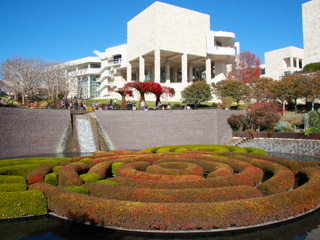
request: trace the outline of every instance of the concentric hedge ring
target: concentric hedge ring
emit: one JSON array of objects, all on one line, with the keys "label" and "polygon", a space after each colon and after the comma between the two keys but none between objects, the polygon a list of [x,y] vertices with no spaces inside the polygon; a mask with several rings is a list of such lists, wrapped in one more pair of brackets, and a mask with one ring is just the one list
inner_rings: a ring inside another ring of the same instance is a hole
[{"label": "concentric hedge ring", "polygon": [[[107,153],[98,153],[90,157],[80,157],[73,159],[74,163],[62,167],[59,171],[59,186],[78,185],[89,190],[90,196],[70,192],[62,188],[43,183],[32,184],[29,188],[40,190],[46,195],[48,203],[48,209],[58,215],[71,219],[108,227],[144,231],[210,231],[240,227],[249,227],[298,216],[311,210],[317,209],[320,204],[320,174],[319,163],[305,163],[271,157],[255,155],[246,153],[220,153],[204,152],[202,147],[200,152],[166,153],[155,154],[150,152],[137,153],[124,151],[118,151]],[[113,164],[119,162],[127,163],[117,168],[117,175],[106,179],[117,185],[102,184],[97,182],[89,183],[83,183],[83,171],[99,178],[107,177]],[[294,188],[296,174],[304,175],[307,180],[303,185]],[[267,179],[263,178],[265,172],[271,177]]]}]

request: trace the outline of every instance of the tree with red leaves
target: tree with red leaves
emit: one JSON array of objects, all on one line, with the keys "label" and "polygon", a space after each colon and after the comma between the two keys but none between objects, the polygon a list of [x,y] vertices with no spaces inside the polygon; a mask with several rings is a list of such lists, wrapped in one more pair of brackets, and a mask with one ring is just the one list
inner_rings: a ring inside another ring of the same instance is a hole
[{"label": "tree with red leaves", "polygon": [[264,102],[262,103],[257,103],[253,104],[248,107],[247,114],[249,122],[249,124],[252,128],[260,130],[273,130],[276,122],[280,121],[281,115],[280,117],[281,108],[280,104],[276,102]]},{"label": "tree with red leaves", "polygon": [[123,88],[119,88],[116,92],[120,94],[122,97],[121,105],[120,110],[125,110],[126,108],[126,102],[125,98],[126,96],[133,97],[133,93],[132,90]]},{"label": "tree with red leaves", "polygon": [[156,101],[155,105],[157,106],[160,101],[160,97],[163,95],[166,95],[171,97],[175,95],[175,91],[174,89],[169,87],[161,86],[161,89],[157,88],[158,89],[154,92],[151,93],[154,93],[156,96]]},{"label": "tree with red leaves", "polygon": [[125,83],[124,89],[131,89],[133,88],[137,90],[140,94],[139,109],[142,101],[145,101],[145,94],[150,93],[152,93],[156,95],[156,106],[160,100],[161,95],[166,94],[170,95],[168,96],[172,96],[176,93],[175,92],[173,88],[165,87],[161,86],[159,83],[149,82],[130,82],[126,84]]},{"label": "tree with red leaves", "polygon": [[261,74],[261,70],[260,66],[261,62],[260,58],[258,57],[253,53],[249,51],[244,51],[239,54],[239,58],[233,62],[232,66],[232,70],[228,75],[228,79],[238,80],[247,83],[252,79],[254,78],[258,78]]},{"label": "tree with red leaves", "polygon": [[[140,93],[139,108],[140,108],[142,100],[143,101],[145,102],[145,94],[152,91],[149,91],[152,89],[151,84],[151,82],[130,82],[125,84],[124,89],[135,89]],[[154,83],[153,88],[159,87],[157,85],[157,84]],[[158,85],[160,85],[159,83]]]}]

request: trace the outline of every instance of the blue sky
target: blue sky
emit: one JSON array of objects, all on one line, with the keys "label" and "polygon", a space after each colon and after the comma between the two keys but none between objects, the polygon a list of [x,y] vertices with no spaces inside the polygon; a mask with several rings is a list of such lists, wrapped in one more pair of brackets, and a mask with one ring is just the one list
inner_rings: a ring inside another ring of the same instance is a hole
[{"label": "blue sky", "polygon": [[[93,50],[103,51],[110,46],[126,43],[127,22],[154,2],[154,0],[90,0],[0,0],[0,63],[8,58],[16,56],[31,57],[36,57],[52,61],[67,61],[89,56],[94,56]],[[303,48],[302,23],[302,4],[309,0],[181,0],[161,0],[163,2],[205,13],[210,15],[211,30],[218,31],[228,31],[236,33],[236,41],[240,42],[241,51],[252,51],[264,61],[264,52],[290,46]]]}]

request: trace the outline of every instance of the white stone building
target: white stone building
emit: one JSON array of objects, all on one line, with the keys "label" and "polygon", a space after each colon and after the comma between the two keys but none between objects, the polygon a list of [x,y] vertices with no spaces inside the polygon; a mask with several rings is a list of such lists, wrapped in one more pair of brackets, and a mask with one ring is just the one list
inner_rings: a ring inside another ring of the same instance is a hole
[{"label": "white stone building", "polygon": [[281,79],[283,76],[297,72],[302,71],[303,65],[304,53],[303,49],[291,46],[292,47],[288,47],[279,49],[271,51],[265,53],[265,73],[262,77],[268,77],[277,80]]},{"label": "white stone building", "polygon": [[304,47],[304,65],[316,62],[320,62],[320,0],[313,0],[302,4],[303,33]]},{"label": "white stone building", "polygon": [[[168,99],[172,101],[181,101],[181,96],[180,92],[194,81],[199,80],[204,80],[208,83],[216,82],[225,79],[231,64],[240,50],[239,43],[235,43],[235,34],[230,32],[214,31],[210,30],[210,15],[159,2],[155,2],[127,23],[127,44],[109,48],[105,52],[93,51],[98,57],[88,57],[66,63],[74,66],[78,69],[69,75],[78,79],[77,91],[70,94],[91,98],[117,98],[121,97],[113,90],[124,86],[125,83],[133,81],[152,81],[175,89],[176,93],[175,97]],[[147,99],[154,98],[148,94]]]}]

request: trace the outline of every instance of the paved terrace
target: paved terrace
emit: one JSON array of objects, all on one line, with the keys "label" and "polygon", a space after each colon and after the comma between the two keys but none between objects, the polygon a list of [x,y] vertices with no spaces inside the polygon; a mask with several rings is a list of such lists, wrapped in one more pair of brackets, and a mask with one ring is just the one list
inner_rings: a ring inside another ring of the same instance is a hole
[{"label": "paved terrace", "polygon": [[40,154],[57,153],[59,145],[62,139],[65,130],[70,123],[70,112],[63,110],[28,109],[8,108],[0,107],[0,159],[3,158],[36,155]]},{"label": "paved terrace", "polygon": [[104,131],[109,137],[116,149],[137,150],[155,146],[187,144],[224,144],[229,142],[232,138],[232,133],[226,119],[232,114],[239,114],[243,112],[237,111],[211,110],[165,110],[134,111],[95,111],[98,120]]}]

